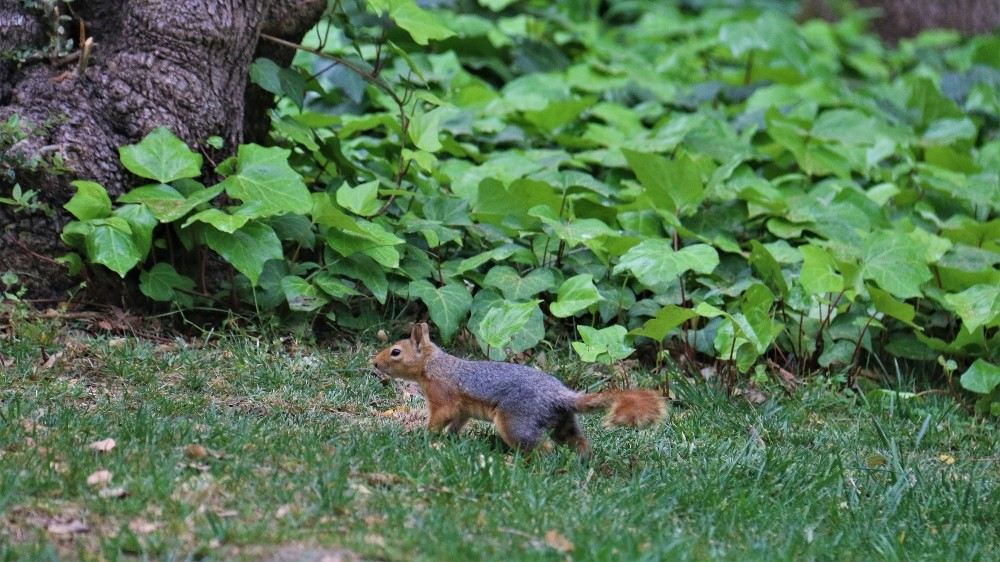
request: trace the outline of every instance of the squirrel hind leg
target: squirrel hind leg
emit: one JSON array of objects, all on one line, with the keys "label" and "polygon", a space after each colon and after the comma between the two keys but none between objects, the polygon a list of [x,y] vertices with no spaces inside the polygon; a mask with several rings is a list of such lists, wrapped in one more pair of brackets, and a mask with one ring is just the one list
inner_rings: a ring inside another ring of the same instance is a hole
[{"label": "squirrel hind leg", "polygon": [[581,457],[585,458],[590,456],[590,445],[575,417],[571,412],[563,416],[556,424],[552,433],[552,439],[558,443],[565,444],[574,448]]},{"label": "squirrel hind leg", "polygon": [[542,440],[544,436],[542,428],[528,420],[522,420],[499,411],[494,416],[494,423],[501,438],[509,447],[527,452],[534,450]]}]

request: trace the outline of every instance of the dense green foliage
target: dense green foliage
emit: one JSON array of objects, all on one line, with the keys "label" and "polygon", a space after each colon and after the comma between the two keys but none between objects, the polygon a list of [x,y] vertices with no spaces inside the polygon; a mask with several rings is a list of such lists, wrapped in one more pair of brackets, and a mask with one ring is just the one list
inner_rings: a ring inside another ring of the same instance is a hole
[{"label": "dense green foliage", "polygon": [[[1000,480],[996,465],[1000,436],[992,423],[973,419],[947,395],[933,392],[916,399],[864,403],[860,396],[831,391],[814,377],[795,398],[754,407],[705,384],[675,385],[682,406],[672,408],[668,423],[644,430],[602,428],[599,415],[581,418],[595,449],[590,462],[579,462],[567,447],[529,460],[507,450],[487,425],[474,422],[460,436],[433,436],[425,431],[422,400],[403,400],[367,372],[370,346],[317,349],[231,334],[164,346],[144,339],[76,337],[72,327],[25,319],[0,339],[0,561],[317,561],[308,551],[321,547],[350,549],[362,560],[605,561],[992,560],[1000,547],[996,503]],[[601,384],[600,376],[564,355],[549,355],[558,375],[577,388]],[[87,444],[111,438],[117,443],[108,453],[91,450]],[[91,478],[104,469],[111,481]],[[903,380],[898,390],[915,390]]]},{"label": "dense green foliage", "polygon": [[[66,240],[121,275],[139,267],[144,293],[154,299],[190,307],[216,297],[197,290],[198,271],[179,271],[180,255],[207,246],[241,273],[227,288],[260,308],[323,316],[345,328],[369,327],[386,318],[418,314],[409,304],[420,300],[446,342],[464,325],[493,357],[527,349],[568,328],[584,360],[610,362],[627,357],[635,345],[649,340],[723,361],[746,373],[770,358],[790,368],[844,370],[865,360],[890,369],[894,357],[941,366],[946,375],[972,368],[961,381],[995,408],[1000,378],[1000,121],[1000,37],[961,38],[936,32],[890,49],[863,31],[863,20],[796,24],[780,11],[677,7],[662,1],[616,2],[600,13],[595,2],[463,1],[453,10],[423,11],[410,0],[338,2],[336,14],[306,38],[307,46],[341,58],[340,65],[303,51],[290,70],[261,59],[253,68],[254,81],[282,97],[273,117],[273,147],[247,146],[216,168],[223,181],[209,188],[193,180],[206,172],[200,157],[163,130],[121,152],[124,166],[154,183],[131,191],[116,209],[98,186],[84,182],[69,209],[81,220],[67,229]],[[161,260],[149,264],[151,247]]]}]

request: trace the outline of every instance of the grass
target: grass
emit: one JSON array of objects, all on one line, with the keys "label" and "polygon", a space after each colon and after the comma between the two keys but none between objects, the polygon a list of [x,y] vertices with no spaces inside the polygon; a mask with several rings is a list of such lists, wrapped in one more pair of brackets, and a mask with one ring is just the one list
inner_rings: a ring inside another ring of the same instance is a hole
[{"label": "grass", "polygon": [[[595,452],[590,462],[579,462],[568,449],[527,459],[506,450],[487,425],[474,425],[460,436],[430,436],[420,425],[422,403],[378,382],[366,369],[373,345],[317,349],[244,336],[226,336],[208,341],[167,345],[136,339],[93,338],[53,324],[24,324],[0,340],[0,560],[252,560],[307,559],[308,549],[335,548],[368,560],[826,560],[986,560],[1000,550],[998,515],[998,425],[973,418],[947,394],[928,394],[916,399],[868,403],[812,383],[796,396],[754,406],[727,398],[707,384],[675,384],[680,400],[663,426],[651,430],[603,429],[597,416],[584,420]],[[113,473],[108,488],[124,488],[125,497],[103,497],[87,478],[102,468]],[[557,373],[579,387],[596,382],[581,365],[566,365]],[[53,524],[83,522],[88,530],[68,535],[55,533]],[[87,444],[110,437],[118,444],[107,454],[90,450]]]}]

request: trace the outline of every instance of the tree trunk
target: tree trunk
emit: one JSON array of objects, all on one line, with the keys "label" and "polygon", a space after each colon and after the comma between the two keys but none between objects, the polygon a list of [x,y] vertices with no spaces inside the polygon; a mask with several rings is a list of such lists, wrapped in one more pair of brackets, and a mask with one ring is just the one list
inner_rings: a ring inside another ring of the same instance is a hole
[{"label": "tree trunk", "polygon": [[[914,36],[924,30],[938,28],[954,29],[965,35],[969,35],[990,32],[1000,27],[1000,0],[856,0],[860,7],[879,9],[880,13],[874,24],[875,31],[888,41],[895,42],[902,38]],[[845,10],[843,1],[833,0],[803,0],[800,17],[804,19],[815,17],[831,20],[836,19],[837,13]]]},{"label": "tree trunk", "polygon": [[[60,208],[72,194],[69,181],[86,178],[102,183],[113,196],[126,190],[129,179],[119,164],[117,147],[136,142],[154,128],[164,125],[215,163],[234,152],[250,131],[252,141],[266,133],[266,114],[274,98],[248,82],[248,68],[256,56],[266,56],[286,65],[295,53],[290,49],[257,45],[261,31],[296,41],[319,19],[326,5],[326,0],[77,0],[68,5],[71,21],[63,23],[69,37],[78,37],[80,23],[95,46],[82,73],[78,58],[46,56],[54,30],[59,24],[56,13],[45,14],[19,0],[0,0],[0,195],[7,195],[14,184],[39,192],[39,199],[56,211],[55,217],[19,212],[0,204],[0,272],[10,268],[26,277],[34,295],[53,295],[71,283],[60,267],[46,261],[65,252],[57,236],[66,219]],[[40,54],[21,66],[10,60],[10,53],[30,51]],[[19,116],[21,132],[14,137],[2,125],[13,116]],[[225,140],[221,150],[210,149],[203,141],[213,135]]]}]

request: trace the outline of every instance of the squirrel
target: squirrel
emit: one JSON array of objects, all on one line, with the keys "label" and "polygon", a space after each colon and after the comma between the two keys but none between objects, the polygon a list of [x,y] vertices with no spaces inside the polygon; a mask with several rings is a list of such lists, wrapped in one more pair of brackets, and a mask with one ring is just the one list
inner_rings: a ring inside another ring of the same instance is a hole
[{"label": "squirrel", "polygon": [[[654,390],[614,390],[595,393],[582,393],[570,389],[552,375],[531,367],[503,362],[466,360],[449,354],[431,341],[427,323],[412,325],[410,336],[380,351],[372,360],[377,374],[417,381],[429,405],[429,431],[458,433],[470,418],[493,421],[502,440],[512,448],[528,452],[542,444],[548,431],[555,442],[573,447],[583,457],[589,456],[590,446],[574,414],[609,408],[606,424],[644,426],[659,421],[665,413],[665,399]],[[552,447],[545,441],[545,448]]]}]

